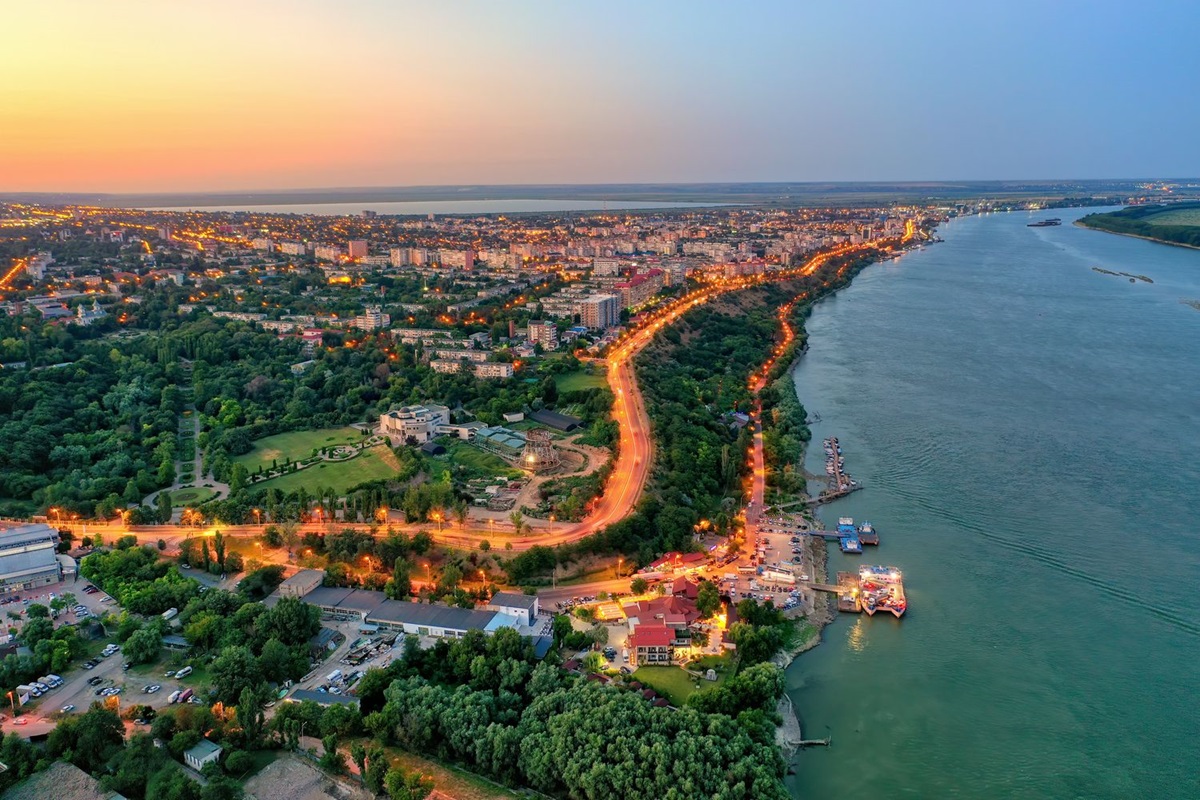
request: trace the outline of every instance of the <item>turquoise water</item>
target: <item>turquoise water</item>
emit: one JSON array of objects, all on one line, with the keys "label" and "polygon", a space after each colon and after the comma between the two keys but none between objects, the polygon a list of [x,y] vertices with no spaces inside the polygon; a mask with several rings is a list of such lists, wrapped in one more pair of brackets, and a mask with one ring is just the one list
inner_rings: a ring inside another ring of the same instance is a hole
[{"label": "turquoise water", "polygon": [[[848,289],[818,305],[809,321],[810,349],[793,374],[800,398],[820,419],[813,437],[840,436],[848,470],[868,488],[824,510],[826,522],[844,514],[874,522],[882,544],[859,558],[831,552],[830,572],[866,562],[895,565],[904,570],[911,611],[903,621],[843,615],[825,631],[825,642],[788,669],[789,690],[809,737],[833,736],[833,747],[802,752],[791,787],[795,797],[1199,798],[1200,665],[1200,547],[1200,312],[1179,301],[1200,298],[1200,253],[1073,227],[1030,229],[1026,222],[1057,215],[1069,223],[1085,211],[969,217],[941,227],[945,242],[865,270]],[[1149,276],[1153,285],[1095,273],[1091,266]],[[808,469],[823,472],[820,447],[808,453]]]}]

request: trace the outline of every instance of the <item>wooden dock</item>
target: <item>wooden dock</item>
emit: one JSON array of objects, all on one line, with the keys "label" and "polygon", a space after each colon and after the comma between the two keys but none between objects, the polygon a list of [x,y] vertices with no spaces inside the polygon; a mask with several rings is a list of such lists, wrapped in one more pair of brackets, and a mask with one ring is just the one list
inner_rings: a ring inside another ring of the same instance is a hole
[{"label": "wooden dock", "polygon": [[844,490],[832,491],[824,491],[816,497],[803,502],[809,507],[813,507],[835,501],[863,488],[862,484],[856,484]]}]

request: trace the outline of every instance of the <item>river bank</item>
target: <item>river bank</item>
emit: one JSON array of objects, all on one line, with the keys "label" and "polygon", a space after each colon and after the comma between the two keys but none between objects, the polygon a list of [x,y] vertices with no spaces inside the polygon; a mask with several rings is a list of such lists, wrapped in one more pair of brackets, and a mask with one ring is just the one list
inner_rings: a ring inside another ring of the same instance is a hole
[{"label": "river bank", "polygon": [[1127,232],[1115,231],[1110,230],[1085,224],[1080,220],[1076,220],[1072,224],[1077,227],[1090,231],[1106,233],[1176,247],[1194,250],[1200,250],[1200,246],[1177,242],[1155,237]]}]

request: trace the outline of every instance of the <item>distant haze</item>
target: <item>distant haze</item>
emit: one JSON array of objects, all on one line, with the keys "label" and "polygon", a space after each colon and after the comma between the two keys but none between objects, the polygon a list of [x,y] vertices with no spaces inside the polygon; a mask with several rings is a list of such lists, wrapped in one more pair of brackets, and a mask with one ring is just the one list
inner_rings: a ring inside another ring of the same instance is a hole
[{"label": "distant haze", "polygon": [[155,192],[264,190],[327,186],[650,182],[928,180],[1168,176],[1199,174],[1200,104],[1193,102],[1200,52],[1193,44],[1200,13],[1191,3],[1059,2],[796,3],[792,2],[404,3],[387,0],[210,0],[204,3],[59,0],[6,8],[0,40],[0,192]]}]

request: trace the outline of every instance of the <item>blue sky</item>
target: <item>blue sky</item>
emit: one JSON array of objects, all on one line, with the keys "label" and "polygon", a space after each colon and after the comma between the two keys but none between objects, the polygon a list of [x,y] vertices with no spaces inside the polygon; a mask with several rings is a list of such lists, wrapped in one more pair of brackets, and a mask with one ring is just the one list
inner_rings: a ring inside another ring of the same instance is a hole
[{"label": "blue sky", "polygon": [[216,0],[203,4],[166,4],[144,0],[23,5],[0,36],[0,66],[11,79],[0,85],[1,190],[178,190],[410,184],[804,180],[919,180],[1200,176],[1197,154],[1200,5],[1177,2],[909,2],[799,3],[795,2],[413,3],[378,0]]}]

